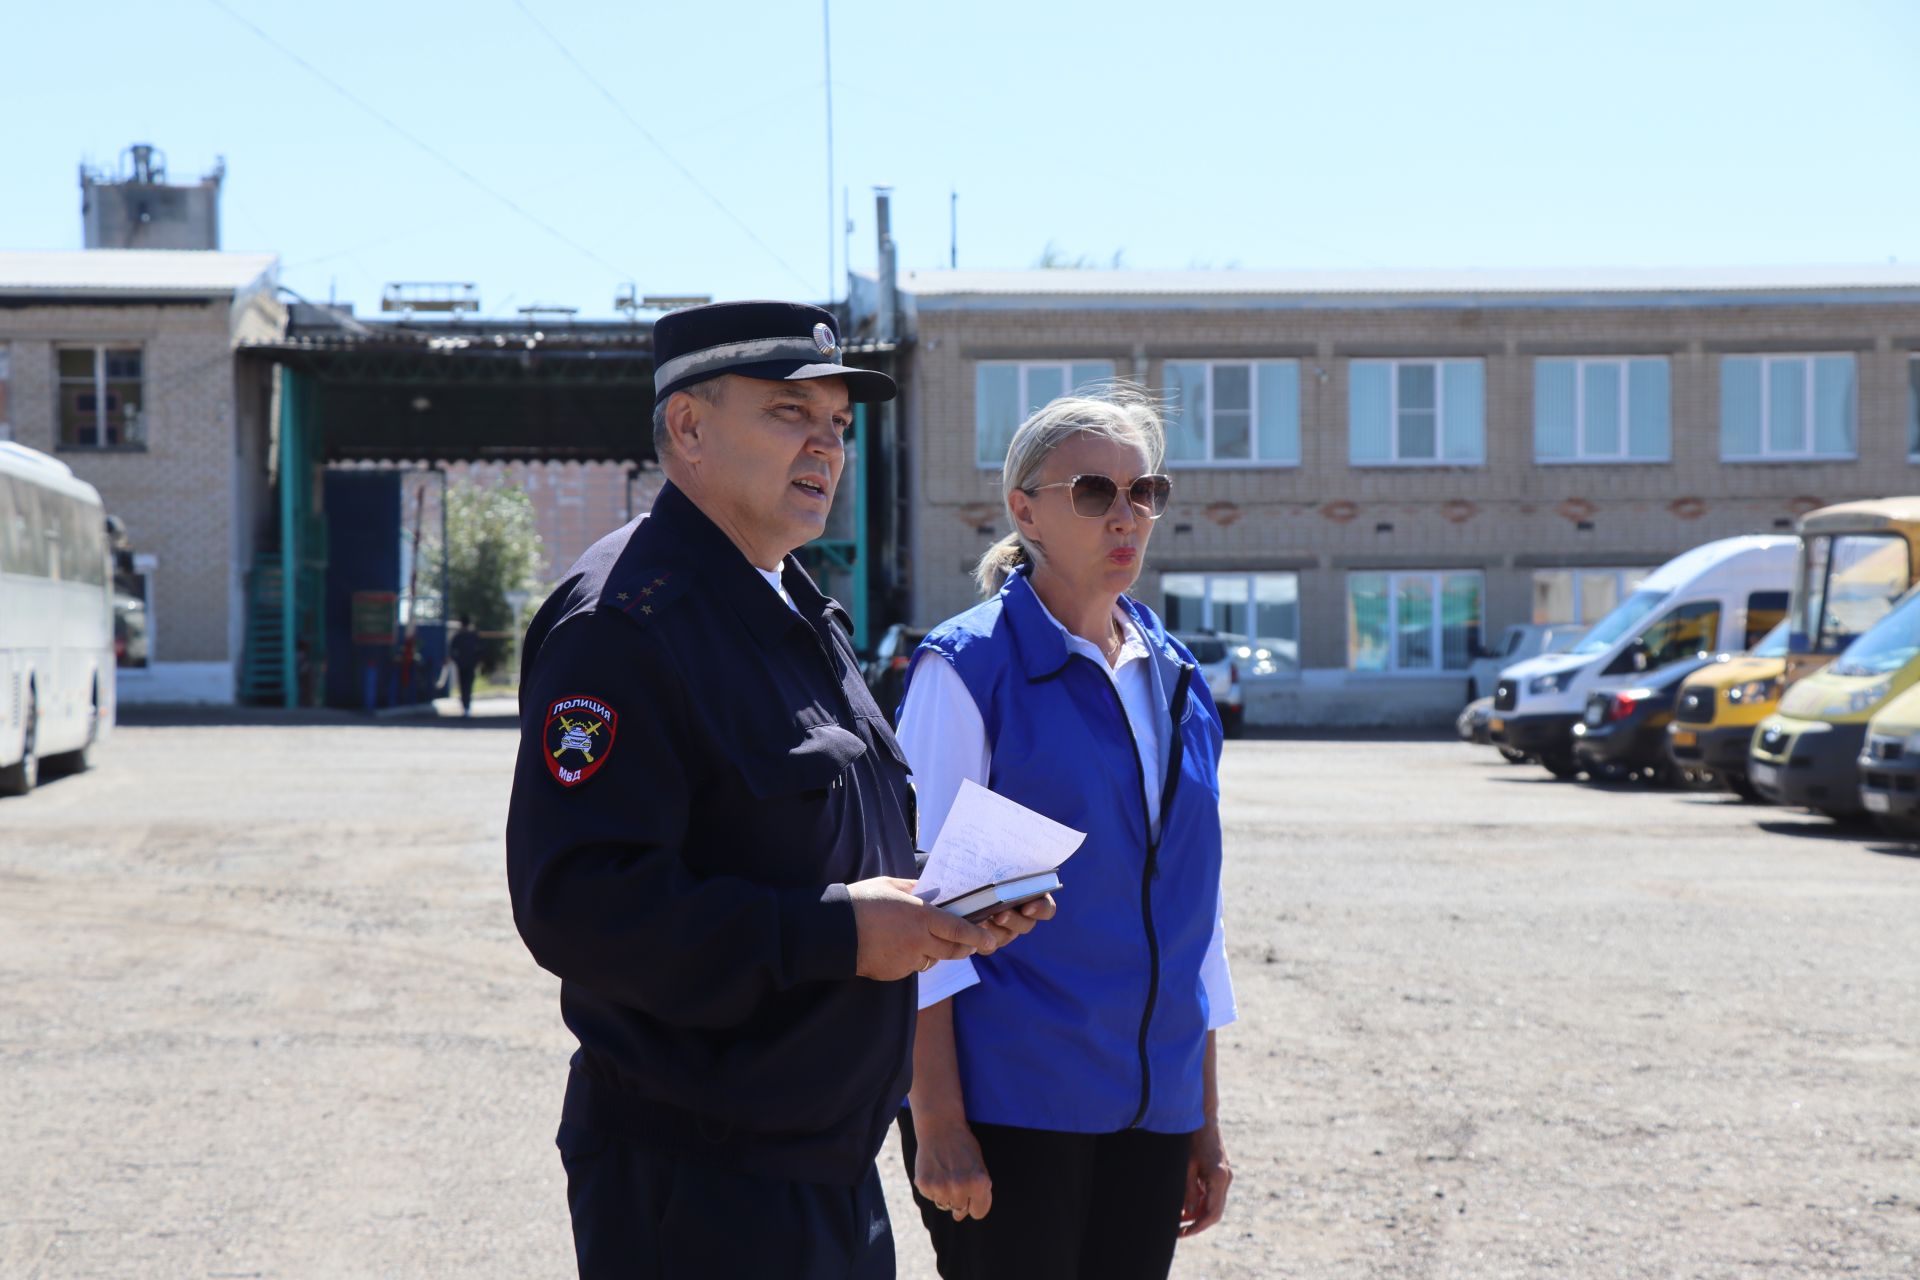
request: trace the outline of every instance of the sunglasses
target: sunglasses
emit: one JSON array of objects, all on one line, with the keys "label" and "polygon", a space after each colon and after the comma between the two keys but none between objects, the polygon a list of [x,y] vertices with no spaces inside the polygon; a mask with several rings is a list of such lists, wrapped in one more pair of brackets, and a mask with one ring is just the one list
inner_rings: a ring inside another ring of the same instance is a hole
[{"label": "sunglasses", "polygon": [[[1046,489],[1069,488],[1073,509],[1078,516],[1099,519],[1109,514],[1120,487],[1111,477],[1101,474],[1078,474],[1065,481],[1021,489],[1030,496]],[[1158,519],[1164,514],[1170,497],[1171,478],[1161,474],[1149,474],[1138,477],[1127,488],[1128,501],[1138,513],[1148,519]]]}]

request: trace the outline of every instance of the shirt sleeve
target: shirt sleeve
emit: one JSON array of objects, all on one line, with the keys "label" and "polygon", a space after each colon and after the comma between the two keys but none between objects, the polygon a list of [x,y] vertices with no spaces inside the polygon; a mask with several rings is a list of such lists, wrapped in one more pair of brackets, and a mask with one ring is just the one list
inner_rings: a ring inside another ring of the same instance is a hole
[{"label": "shirt sleeve", "polygon": [[1212,1031],[1237,1021],[1237,1006],[1224,943],[1224,885],[1216,898],[1216,912],[1211,938],[1201,966],[1200,977],[1208,1005],[1208,1030]]},{"label": "shirt sleeve", "polygon": [[[990,776],[991,756],[983,719],[963,680],[944,658],[924,649],[913,661],[896,736],[907,759],[915,787],[919,824],[918,847],[930,849],[965,779],[986,787]],[[918,979],[919,1008],[926,1008],[980,982],[978,973],[970,958],[938,962]]]},{"label": "shirt sleeve", "polygon": [[[515,923],[536,961],[562,979],[673,1025],[716,1029],[740,1024],[767,994],[807,982],[853,978],[857,964],[857,925],[845,884],[783,889],[733,875],[694,876],[682,854],[702,762],[683,682],[668,657],[623,619],[587,615],[563,621],[545,638],[523,682],[521,740],[506,833],[507,870]],[[549,761],[547,714],[560,700],[589,698],[614,713],[594,773],[568,784]]]}]

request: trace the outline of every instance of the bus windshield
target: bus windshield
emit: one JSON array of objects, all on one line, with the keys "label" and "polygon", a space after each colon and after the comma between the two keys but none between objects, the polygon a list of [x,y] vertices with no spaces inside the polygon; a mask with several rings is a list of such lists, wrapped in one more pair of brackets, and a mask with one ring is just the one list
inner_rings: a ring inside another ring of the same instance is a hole
[{"label": "bus windshield", "polygon": [[1911,584],[1907,539],[1897,534],[1872,533],[1868,534],[1818,534],[1805,537],[1797,594],[1800,607],[1791,612],[1795,647],[1809,653],[1838,653],[1884,618]]},{"label": "bus windshield", "polygon": [[1634,633],[1642,622],[1669,598],[1669,593],[1661,591],[1637,590],[1630,595],[1590,629],[1571,652],[1583,656],[1605,652],[1627,636]]},{"label": "bus windshield", "polygon": [[1852,642],[1834,662],[1830,669],[1836,676],[1879,676],[1899,670],[1920,655],[1920,592],[1900,604],[1869,630]]}]

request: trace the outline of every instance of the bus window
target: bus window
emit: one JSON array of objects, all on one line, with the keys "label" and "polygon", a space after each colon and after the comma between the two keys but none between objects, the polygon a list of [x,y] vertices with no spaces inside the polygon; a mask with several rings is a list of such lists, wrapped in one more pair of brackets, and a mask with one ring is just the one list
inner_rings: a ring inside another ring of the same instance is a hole
[{"label": "bus window", "polygon": [[48,540],[44,534],[46,526],[42,512],[43,495],[40,489],[21,480],[0,476],[0,486],[9,486],[11,494],[11,535],[7,542],[5,572],[36,577],[49,577]]},{"label": "bus window", "polygon": [[1910,585],[1908,548],[1904,537],[1886,534],[1828,534],[1806,539],[1804,578],[1804,608],[1794,630],[1807,637],[1810,653],[1836,653],[1884,617]]}]

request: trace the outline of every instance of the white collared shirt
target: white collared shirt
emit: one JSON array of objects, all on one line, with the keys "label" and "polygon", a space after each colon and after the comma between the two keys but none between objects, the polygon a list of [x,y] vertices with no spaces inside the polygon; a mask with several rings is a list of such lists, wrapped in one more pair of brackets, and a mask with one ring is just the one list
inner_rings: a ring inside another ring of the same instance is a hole
[{"label": "white collared shirt", "polygon": [[[965,779],[987,787],[991,770],[991,749],[980,712],[963,680],[947,661],[931,652],[915,657],[897,734],[914,778],[923,848],[931,846]],[[1150,826],[1158,830],[1160,801],[1160,739],[1165,708],[1156,704],[1149,665],[1152,657],[1145,640],[1124,610],[1116,605],[1114,615],[1123,629],[1122,647],[1110,666],[1098,646],[1068,631],[1041,605],[1043,614],[1062,632],[1071,651],[1091,658],[1112,681],[1125,710],[1141,760],[1143,778],[1151,781],[1143,790]],[[1209,1005],[1209,1031],[1236,1021],[1238,1014],[1224,947],[1223,894],[1216,893],[1215,922],[1200,974]],[[980,982],[971,958],[940,962],[919,977],[919,1007],[925,1008]]]}]

